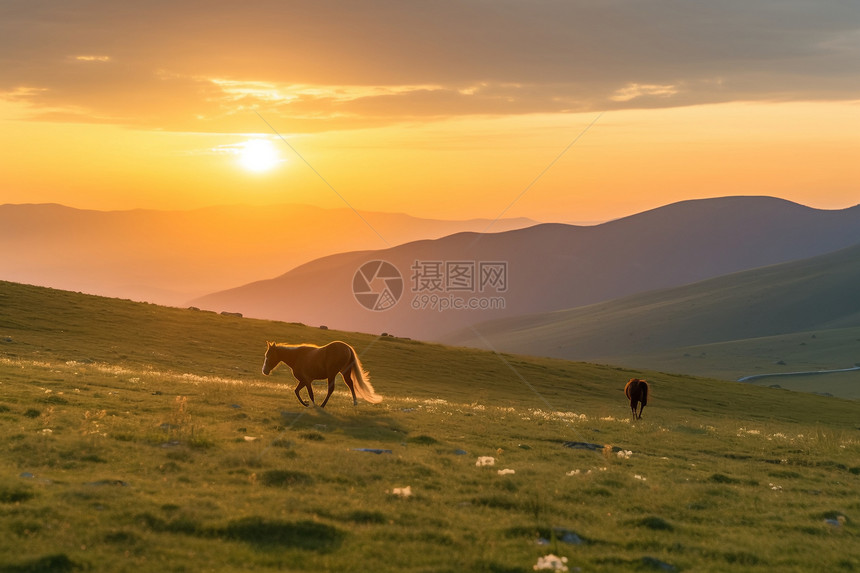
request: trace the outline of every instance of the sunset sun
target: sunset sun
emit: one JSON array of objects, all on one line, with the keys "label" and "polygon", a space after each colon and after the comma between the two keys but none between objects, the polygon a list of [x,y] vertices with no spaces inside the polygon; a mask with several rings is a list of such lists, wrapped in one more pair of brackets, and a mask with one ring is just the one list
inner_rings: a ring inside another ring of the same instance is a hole
[{"label": "sunset sun", "polygon": [[263,139],[255,139],[244,142],[237,147],[238,159],[239,163],[244,169],[254,172],[264,172],[272,169],[284,160],[280,155],[278,149],[271,141]]}]

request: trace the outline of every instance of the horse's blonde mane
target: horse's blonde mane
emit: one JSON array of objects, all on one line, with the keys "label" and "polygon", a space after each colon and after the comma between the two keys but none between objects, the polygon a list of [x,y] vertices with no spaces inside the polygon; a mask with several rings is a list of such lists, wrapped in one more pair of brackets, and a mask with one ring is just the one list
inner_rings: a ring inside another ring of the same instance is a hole
[{"label": "horse's blonde mane", "polygon": [[291,348],[308,347],[317,348],[321,348],[321,346],[316,344],[309,343],[295,344],[284,343],[272,342],[267,341],[267,347]]},{"label": "horse's blonde mane", "polygon": [[274,346],[285,348],[295,348],[304,347],[321,348],[320,345],[310,343],[294,344],[278,343],[274,343]]}]

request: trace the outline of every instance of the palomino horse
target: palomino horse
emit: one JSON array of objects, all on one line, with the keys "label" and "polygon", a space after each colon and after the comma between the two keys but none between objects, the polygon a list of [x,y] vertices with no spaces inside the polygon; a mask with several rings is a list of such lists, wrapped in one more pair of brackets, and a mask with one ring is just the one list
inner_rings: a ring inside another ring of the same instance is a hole
[{"label": "palomino horse", "polygon": [[320,407],[325,406],[333,392],[337,374],[340,373],[352,394],[354,405],[358,405],[356,395],[371,403],[378,403],[382,401],[382,397],[376,394],[369,380],[369,375],[363,369],[355,350],[349,345],[340,341],[335,341],[321,347],[309,344],[297,345],[287,345],[268,342],[262,373],[267,376],[281,361],[288,365],[299,383],[295,389],[295,393],[300,402],[306,407],[310,405],[299,396],[301,388],[306,388],[310,401],[314,403],[312,384],[314,380],[327,379],[328,384],[327,394]]},{"label": "palomino horse", "polygon": [[[647,381],[636,378],[632,378],[627,383],[624,390],[626,396],[630,402],[633,418],[634,420],[638,418],[641,419],[642,411],[647,403],[649,388]],[[638,417],[637,415],[637,403],[639,407]]]}]

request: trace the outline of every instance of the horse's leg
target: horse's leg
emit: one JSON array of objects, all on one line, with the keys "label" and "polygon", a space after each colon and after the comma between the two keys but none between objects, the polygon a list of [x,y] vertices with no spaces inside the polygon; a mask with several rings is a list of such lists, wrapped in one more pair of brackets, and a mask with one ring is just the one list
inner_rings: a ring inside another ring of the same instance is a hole
[{"label": "horse's leg", "polygon": [[315,403],[312,385],[313,380],[309,380],[305,385],[310,401],[315,407]]},{"label": "horse's leg", "polygon": [[350,390],[353,398],[354,406],[358,405],[357,404],[357,399],[354,387],[354,382],[352,378],[351,371],[351,367],[349,367],[344,370],[341,373],[343,377],[346,384]]},{"label": "horse's leg", "polygon": [[328,377],[328,383],[327,394],[324,400],[321,405],[322,408],[324,408],[333,392],[335,384],[336,373],[335,376]]},{"label": "horse's leg", "polygon": [[[628,400],[629,404],[632,410],[634,407],[634,403],[632,394],[630,390],[630,382],[628,382],[624,389],[625,396]],[[635,416],[635,410],[634,412],[634,418]]]},{"label": "horse's leg", "polygon": [[645,406],[645,402],[640,402],[638,419],[639,418],[640,420],[642,417],[642,411],[643,411]]},{"label": "horse's leg", "polygon": [[309,395],[312,400],[312,391],[308,382],[300,380],[294,391],[297,398],[303,406],[308,407],[309,403],[303,399],[300,395],[300,391],[302,387],[307,387],[309,391]]}]

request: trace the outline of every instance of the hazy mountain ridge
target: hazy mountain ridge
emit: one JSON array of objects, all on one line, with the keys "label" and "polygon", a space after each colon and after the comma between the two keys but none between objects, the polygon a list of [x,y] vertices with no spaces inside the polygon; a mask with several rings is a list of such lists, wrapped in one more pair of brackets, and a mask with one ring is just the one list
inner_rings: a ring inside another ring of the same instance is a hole
[{"label": "hazy mountain ridge", "polygon": [[[346,253],[311,262],[268,281],[262,281],[199,298],[193,304],[216,310],[233,310],[257,317],[330,325],[337,328],[367,332],[387,332],[427,339],[439,339],[454,331],[492,319],[574,308],[657,289],[683,285],[722,275],[823,254],[860,243],[860,206],[836,211],[818,210],[770,197],[727,197],[676,203],[592,227],[546,224],[494,234],[461,233],[430,241],[419,241],[384,250]],[[414,292],[412,268],[415,261],[505,261],[509,273],[506,292],[466,293],[478,296],[498,295],[504,299],[505,309],[438,312],[414,309],[416,301],[425,293]],[[363,263],[375,259],[389,261],[401,271],[405,286],[404,296],[394,308],[383,312],[371,312],[358,305],[351,290],[353,276]]]},{"label": "hazy mountain ridge", "polygon": [[195,296],[280,273],[303,263],[348,248],[376,248],[431,237],[437,237],[467,229],[514,228],[535,223],[527,219],[448,221],[424,219],[401,214],[362,212],[365,222],[350,209],[327,209],[303,205],[211,207],[187,211],[160,211],[156,210],[100,211],[77,209],[56,204],[0,205],[0,279],[180,306]]},{"label": "hazy mountain ridge", "polygon": [[668,349],[820,330],[860,327],[860,298],[857,294],[860,283],[860,244],[835,252],[806,259],[730,274],[688,285],[653,291],[582,307],[488,322],[475,326],[481,337],[466,329],[445,339],[448,343],[483,346],[489,342],[496,349],[580,360],[605,359]]}]

